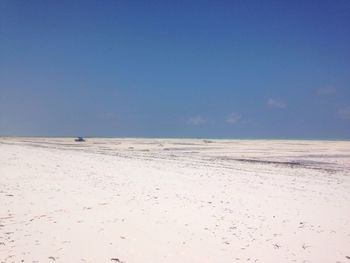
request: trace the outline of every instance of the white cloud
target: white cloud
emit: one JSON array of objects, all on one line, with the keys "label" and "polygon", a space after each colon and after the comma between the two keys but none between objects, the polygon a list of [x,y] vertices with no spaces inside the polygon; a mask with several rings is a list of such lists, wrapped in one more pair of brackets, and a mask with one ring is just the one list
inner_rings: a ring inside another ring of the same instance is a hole
[{"label": "white cloud", "polygon": [[200,116],[196,116],[189,118],[189,120],[187,122],[187,123],[193,125],[197,125],[195,126],[200,125],[206,123],[207,121],[206,119]]},{"label": "white cloud", "polygon": [[267,105],[270,107],[274,108],[278,108],[283,109],[287,107],[287,106],[286,102],[283,101],[278,99],[270,98],[269,98],[267,102]]},{"label": "white cloud", "polygon": [[241,120],[241,116],[239,114],[235,113],[231,113],[226,119],[226,122],[230,124],[235,124]]},{"label": "white cloud", "polygon": [[337,91],[337,89],[335,87],[331,86],[326,86],[328,87],[321,88],[317,90],[317,94],[323,96],[327,96],[335,94]]},{"label": "white cloud", "polygon": [[344,107],[346,108],[339,109],[338,112],[337,111],[339,117],[346,120],[350,120],[350,107]]},{"label": "white cloud", "polygon": [[100,114],[99,113],[99,117],[102,119],[113,119],[115,116],[115,114],[111,112],[104,112]]}]

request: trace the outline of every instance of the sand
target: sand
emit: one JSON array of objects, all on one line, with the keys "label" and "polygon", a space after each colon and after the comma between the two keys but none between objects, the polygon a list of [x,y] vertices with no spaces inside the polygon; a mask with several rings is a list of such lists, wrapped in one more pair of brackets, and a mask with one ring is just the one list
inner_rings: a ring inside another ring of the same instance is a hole
[{"label": "sand", "polygon": [[187,262],[196,263],[215,262],[350,262],[350,142],[338,141],[208,140],[170,139],[116,139],[90,138],[84,143],[74,142],[74,138],[0,138],[0,262],[112,262],[139,263]]}]

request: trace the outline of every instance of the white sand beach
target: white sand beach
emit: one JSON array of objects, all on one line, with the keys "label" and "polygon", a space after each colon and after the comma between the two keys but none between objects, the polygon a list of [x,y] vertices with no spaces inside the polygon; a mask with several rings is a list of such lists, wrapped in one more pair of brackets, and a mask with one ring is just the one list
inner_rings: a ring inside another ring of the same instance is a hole
[{"label": "white sand beach", "polygon": [[82,143],[74,142],[74,138],[5,138],[0,138],[0,262],[94,262],[155,263],[178,262],[184,263],[251,262],[315,262],[350,263],[350,142],[342,141],[214,140],[174,139],[115,139],[91,138]]}]

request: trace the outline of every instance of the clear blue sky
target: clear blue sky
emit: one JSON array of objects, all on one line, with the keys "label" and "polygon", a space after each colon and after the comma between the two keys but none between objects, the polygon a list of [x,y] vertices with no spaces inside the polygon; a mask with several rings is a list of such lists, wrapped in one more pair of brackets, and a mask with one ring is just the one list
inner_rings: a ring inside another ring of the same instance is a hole
[{"label": "clear blue sky", "polygon": [[261,1],[180,1],[123,1],[119,0],[89,1],[52,1],[0,0],[0,135],[97,136],[271,138],[350,138],[350,1],[345,0]]}]

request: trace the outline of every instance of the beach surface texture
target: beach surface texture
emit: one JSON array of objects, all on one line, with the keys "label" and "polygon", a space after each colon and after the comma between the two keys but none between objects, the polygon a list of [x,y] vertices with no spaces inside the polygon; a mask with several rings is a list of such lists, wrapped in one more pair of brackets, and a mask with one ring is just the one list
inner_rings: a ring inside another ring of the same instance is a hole
[{"label": "beach surface texture", "polygon": [[257,262],[261,263],[278,262],[350,263],[350,142],[344,141],[221,140],[181,139],[121,139],[89,138],[84,142],[75,142],[73,138],[5,138],[0,138],[0,262],[60,262],[71,263],[88,262],[97,263],[110,262],[139,263],[200,263]]}]

